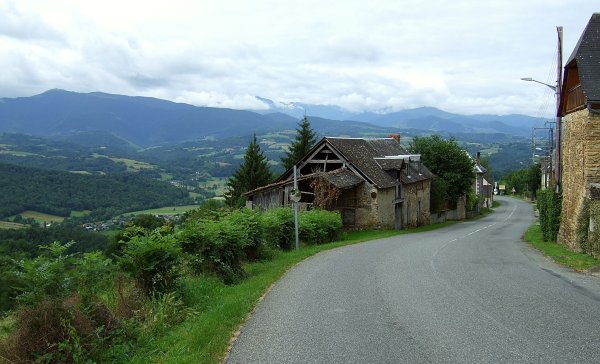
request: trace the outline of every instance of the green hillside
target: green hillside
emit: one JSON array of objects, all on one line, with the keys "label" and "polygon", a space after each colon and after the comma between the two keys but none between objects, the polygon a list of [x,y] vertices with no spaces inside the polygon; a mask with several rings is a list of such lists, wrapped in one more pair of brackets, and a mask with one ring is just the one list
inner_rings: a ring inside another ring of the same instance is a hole
[{"label": "green hillside", "polygon": [[94,213],[105,212],[113,216],[123,212],[141,210],[170,205],[179,205],[189,203],[188,192],[175,187],[170,184],[134,174],[87,175],[77,174],[60,171],[53,171],[30,168],[7,164],[0,164],[0,187],[3,191],[0,195],[0,218],[14,215],[26,210],[32,210],[60,216],[69,216],[72,210],[90,210]]}]

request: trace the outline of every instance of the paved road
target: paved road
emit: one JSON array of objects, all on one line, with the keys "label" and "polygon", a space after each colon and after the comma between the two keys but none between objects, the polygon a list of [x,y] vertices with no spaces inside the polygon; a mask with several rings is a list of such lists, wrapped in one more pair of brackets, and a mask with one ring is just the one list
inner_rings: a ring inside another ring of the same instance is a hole
[{"label": "paved road", "polygon": [[283,277],[261,303],[242,330],[227,361],[231,363],[582,363],[600,363],[600,278],[575,273],[557,266],[521,242],[521,235],[533,220],[532,205],[511,199],[501,199],[502,206],[485,218],[430,232],[400,236],[342,248],[320,254],[300,264]]}]

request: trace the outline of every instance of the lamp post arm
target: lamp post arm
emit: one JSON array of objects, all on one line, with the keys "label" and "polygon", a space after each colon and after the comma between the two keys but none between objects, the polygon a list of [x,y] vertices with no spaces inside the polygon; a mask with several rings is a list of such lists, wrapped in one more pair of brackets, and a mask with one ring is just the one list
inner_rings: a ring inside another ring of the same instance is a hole
[{"label": "lamp post arm", "polygon": [[522,78],[520,79],[524,81],[535,82],[544,85],[550,88],[554,91],[556,92],[556,86],[551,85],[534,79],[530,77],[525,77],[527,78]]}]

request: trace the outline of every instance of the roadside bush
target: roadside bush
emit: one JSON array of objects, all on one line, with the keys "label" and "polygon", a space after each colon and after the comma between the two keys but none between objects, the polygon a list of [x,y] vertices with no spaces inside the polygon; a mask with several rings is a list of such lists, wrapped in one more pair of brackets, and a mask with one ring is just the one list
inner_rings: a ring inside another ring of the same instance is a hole
[{"label": "roadside bush", "polygon": [[466,198],[466,210],[469,211],[476,211],[480,200],[479,201],[479,197],[475,192],[475,190],[471,188],[467,193]]},{"label": "roadside bush", "polygon": [[122,256],[118,258],[119,267],[134,278],[138,286],[142,289],[145,294],[150,295],[155,292],[164,292],[175,289],[175,284],[179,274],[176,268],[180,262],[181,254],[180,247],[174,235],[162,228],[160,228],[141,236],[135,235],[125,244]]},{"label": "roadside bush", "polygon": [[244,258],[249,261],[264,260],[272,258],[274,252],[273,250],[274,246],[267,243],[268,242],[264,239],[263,226],[260,215],[257,211],[248,209],[239,209],[231,212],[223,217],[223,221],[227,222],[230,226],[234,226],[241,229],[242,234],[236,238],[244,240],[243,245],[245,245],[244,252]]},{"label": "roadside bush", "polygon": [[342,231],[342,221],[339,212],[322,210],[309,210],[311,211],[301,212],[299,219],[299,236],[302,241],[307,244],[320,244],[334,241],[340,238]]},{"label": "roadside bush", "polygon": [[170,327],[183,321],[197,314],[197,312],[186,306],[180,297],[174,292],[169,292],[162,294],[154,295],[147,303],[144,315],[144,329],[150,332],[157,333],[162,333]]},{"label": "roadside bush", "polygon": [[539,213],[539,217],[543,240],[549,242],[556,242],[559,228],[560,227],[561,205],[561,194],[548,189],[544,190],[537,191],[537,206]]},{"label": "roadside bush", "polygon": [[198,265],[195,269],[203,273],[214,273],[227,284],[235,283],[245,276],[242,264],[245,254],[245,249],[251,245],[251,240],[241,224],[236,223],[235,219],[223,218],[219,220],[210,220],[206,219],[190,220],[186,222],[178,238],[181,242],[184,251],[195,257]]},{"label": "roadside bush", "polygon": [[288,208],[278,208],[262,213],[261,218],[263,234],[263,238],[268,246],[278,247],[283,250],[291,250],[294,244],[294,211]]}]

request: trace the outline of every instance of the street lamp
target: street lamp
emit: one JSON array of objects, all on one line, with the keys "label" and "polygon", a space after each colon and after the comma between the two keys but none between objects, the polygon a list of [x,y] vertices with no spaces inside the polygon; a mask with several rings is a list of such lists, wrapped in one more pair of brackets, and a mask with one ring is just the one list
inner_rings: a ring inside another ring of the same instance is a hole
[{"label": "street lamp", "polygon": [[524,77],[526,78],[521,78],[521,80],[526,81],[534,82],[542,84],[550,88],[554,91],[556,92],[556,86],[551,85],[534,79],[530,77]]}]

